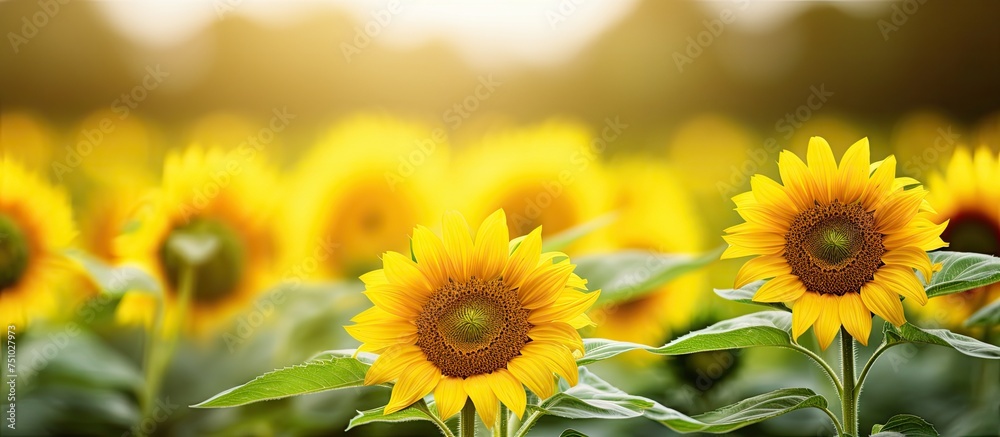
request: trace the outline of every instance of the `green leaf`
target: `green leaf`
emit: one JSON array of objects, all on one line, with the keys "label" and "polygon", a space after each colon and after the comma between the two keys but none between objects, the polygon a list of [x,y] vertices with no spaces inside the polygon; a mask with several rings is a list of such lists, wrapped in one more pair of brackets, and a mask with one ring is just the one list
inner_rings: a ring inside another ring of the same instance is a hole
[{"label": "green leaf", "polygon": [[582,433],[582,432],[572,429],[567,429],[560,434],[560,437],[588,437],[587,435]]},{"label": "green leaf", "polygon": [[762,311],[719,322],[704,329],[691,332],[659,348],[639,344],[603,339],[584,339],[585,355],[576,361],[579,366],[610,358],[625,352],[636,350],[645,350],[658,355],[681,355],[701,352],[744,348],[760,346],[791,346],[791,314],[783,311]]},{"label": "green leaf", "polygon": [[906,341],[914,343],[924,343],[950,347],[965,355],[979,358],[994,359],[1000,359],[1000,347],[990,344],[944,329],[923,329],[909,323],[897,328],[886,321],[883,330],[887,342],[895,342]]},{"label": "green leaf", "polygon": [[245,384],[226,390],[199,404],[192,406],[196,408],[213,408],[238,406],[260,401],[279,399],[292,396],[337,389],[362,386],[369,365],[353,358],[335,358],[328,360],[314,361],[277,370],[264,374]]},{"label": "green leaf", "polygon": [[992,325],[1000,325],[1000,298],[980,309],[969,317],[964,323],[965,326]]},{"label": "green leaf", "polygon": [[358,411],[357,415],[353,417],[345,431],[349,431],[353,428],[360,426],[378,422],[396,423],[422,420],[425,421],[435,422],[434,417],[430,414],[437,415],[436,408],[433,403],[428,405],[422,398],[414,404],[402,410],[387,415],[383,413],[385,406],[364,411]]},{"label": "green leaf", "polygon": [[127,266],[112,267],[97,258],[79,250],[70,250],[65,253],[69,258],[77,262],[91,277],[102,293],[114,297],[120,297],[126,292],[132,291],[159,294],[161,290],[159,283],[146,272],[134,266]]},{"label": "green leaf", "polygon": [[690,417],[674,410],[660,405],[645,411],[644,416],[678,432],[685,433],[702,432],[719,434],[728,432],[804,408],[826,408],[827,404],[825,399],[811,390],[803,388],[779,389],[778,390],[749,398],[727,406],[702,414]]},{"label": "green leaf", "polygon": [[602,419],[623,419],[641,416],[644,410],[652,408],[656,402],[642,397],[630,395],[606,382],[587,370],[584,366],[579,371],[579,380],[578,384],[554,395],[538,406],[528,406],[529,410],[542,412],[544,414],[573,419],[597,418]]},{"label": "green leaf", "polygon": [[613,253],[580,257],[573,260],[577,266],[575,272],[583,278],[588,280],[588,288],[592,290],[601,289],[601,295],[595,303],[595,307],[634,299],[643,296],[683,274],[697,269],[719,259],[720,249],[699,255],[679,254],[668,254],[639,250],[626,250]]},{"label": "green leaf", "polygon": [[910,437],[940,437],[934,426],[918,416],[903,414],[894,416],[884,425],[877,424],[873,426],[872,430],[871,437],[893,437],[897,436]]},{"label": "green leaf", "polygon": [[753,301],[752,299],[758,290],[766,281],[762,280],[750,283],[738,289],[714,289],[716,294],[725,299],[737,302],[756,305],[769,307],[773,309],[778,309],[784,311],[792,311],[782,303],[769,303]]},{"label": "green leaf", "polygon": [[618,218],[618,213],[608,213],[589,221],[570,228],[555,235],[549,238],[543,238],[542,251],[545,252],[558,251],[562,250],[583,237],[614,222]]},{"label": "green leaf", "polygon": [[1000,258],[984,254],[942,251],[929,253],[932,263],[942,263],[942,269],[932,275],[932,279],[925,289],[928,297],[934,297],[957,293],[1000,281]]}]

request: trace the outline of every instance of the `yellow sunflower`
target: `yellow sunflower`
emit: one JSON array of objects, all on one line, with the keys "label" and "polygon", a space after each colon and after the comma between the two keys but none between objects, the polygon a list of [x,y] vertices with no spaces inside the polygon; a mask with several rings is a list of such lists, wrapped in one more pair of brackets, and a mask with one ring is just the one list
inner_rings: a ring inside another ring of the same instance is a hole
[{"label": "yellow sunflower", "polygon": [[[277,191],[273,178],[260,162],[238,154],[192,147],[184,152],[169,155],[165,161],[162,187],[152,194],[147,207],[139,211],[134,223],[136,228],[121,235],[115,242],[116,253],[124,260],[137,263],[156,277],[164,287],[165,323],[168,333],[179,327],[194,333],[206,333],[227,321],[276,280],[274,266],[280,246],[271,222]],[[187,320],[181,325],[177,319],[178,285],[183,261],[167,246],[170,238],[179,233],[213,236],[218,240],[218,247],[209,259],[195,268],[191,302]],[[122,322],[150,321],[155,310],[155,300],[144,294],[130,293],[121,300],[115,316]]]},{"label": "yellow sunflower", "polygon": [[0,323],[21,326],[32,319],[51,316],[67,306],[64,293],[68,292],[69,279],[76,275],[72,265],[63,254],[76,234],[69,202],[64,191],[45,183],[13,161],[0,156]]},{"label": "yellow sunflower", "polygon": [[354,276],[377,267],[377,255],[386,249],[406,252],[409,242],[407,235],[413,223],[428,221],[439,214],[440,177],[444,173],[449,150],[443,129],[431,129],[418,123],[406,122],[379,115],[357,115],[344,120],[333,128],[329,135],[306,156],[295,175],[288,209],[288,226],[298,232],[293,233],[289,255],[293,261],[311,257],[322,261],[315,269],[301,274],[318,278],[333,278]]},{"label": "yellow sunflower", "polygon": [[573,273],[574,265],[560,252],[541,253],[541,228],[534,229],[510,252],[507,222],[503,210],[496,211],[482,223],[473,242],[466,221],[457,211],[443,215],[443,241],[422,225],[413,230],[413,257],[387,251],[382,258],[384,268],[362,275],[367,297],[376,305],[355,317],[346,331],[363,343],[359,350],[381,353],[366,375],[366,386],[396,380],[385,414],[401,410],[433,391],[439,413],[445,419],[457,413],[470,398],[484,423],[491,428],[498,414],[498,400],[521,418],[526,406],[525,386],[544,399],[555,393],[555,373],[575,386],[578,376],[574,356],[583,352],[582,339],[576,330],[591,323],[585,312],[595,301],[600,291],[586,293],[586,282]]},{"label": "yellow sunflower", "polygon": [[[599,232],[607,235],[607,243],[583,249],[596,252],[626,249],[641,249],[661,253],[695,253],[703,249],[703,230],[696,211],[681,182],[667,166],[652,159],[629,158],[609,165],[611,178],[615,183],[614,208],[619,214],[613,223]],[[695,272],[683,276],[644,296],[593,311],[591,315],[599,325],[594,336],[647,344],[660,344],[670,337],[672,329],[687,328],[695,311],[695,304],[701,295],[693,290],[706,290],[704,273]],[[652,354],[637,353],[630,356],[640,360],[656,359]]]},{"label": "yellow sunflower", "polygon": [[[1000,256],[1000,155],[982,146],[973,153],[962,146],[955,150],[944,175],[934,172],[929,176],[928,183],[931,193],[927,200],[939,211],[934,220],[948,220],[948,225],[941,236],[949,242],[951,250],[980,253]],[[933,318],[949,327],[958,328],[975,311],[1000,297],[1000,283],[935,299],[921,310],[922,314]]]},{"label": "yellow sunflower", "polygon": [[[508,226],[516,234],[524,234],[541,225],[551,236],[610,211],[610,184],[603,168],[600,155],[608,146],[604,137],[592,135],[587,129],[572,123],[551,121],[538,126],[485,137],[479,145],[465,149],[455,160],[453,180],[463,182],[454,188],[458,202],[470,220],[479,221],[498,208],[507,211]],[[586,238],[574,247],[584,246]]]},{"label": "yellow sunflower", "polygon": [[796,339],[812,325],[821,347],[825,349],[843,326],[851,336],[866,345],[872,325],[871,312],[898,326],[906,322],[899,295],[926,305],[927,297],[913,269],[919,269],[927,279],[934,269],[925,251],[947,246],[940,236],[948,223],[936,224],[931,220],[934,211],[925,199],[927,192],[913,178],[895,178],[896,160],[891,155],[883,161],[870,164],[868,139],[861,139],[847,150],[838,167],[829,145],[819,136],[810,139],[807,155],[808,166],[790,151],[783,151],[778,158],[782,185],[760,174],[751,179],[752,190],[734,197],[737,211],[746,222],[729,228],[724,239],[730,244],[722,258],[758,256],[743,265],[737,276],[736,288],[760,279],[773,278],[758,289],[753,299],[762,302],[783,302],[791,306],[793,314],[793,334]]}]

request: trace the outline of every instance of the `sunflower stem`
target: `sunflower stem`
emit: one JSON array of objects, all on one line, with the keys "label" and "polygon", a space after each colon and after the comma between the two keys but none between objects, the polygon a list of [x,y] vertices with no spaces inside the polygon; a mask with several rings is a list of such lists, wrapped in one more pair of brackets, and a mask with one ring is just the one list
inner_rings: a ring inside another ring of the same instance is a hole
[{"label": "sunflower stem", "polygon": [[459,437],[475,437],[476,433],[475,415],[476,413],[475,407],[471,399],[466,401],[466,403],[460,413],[459,432]]},{"label": "sunflower stem", "polygon": [[501,404],[498,413],[497,423],[495,425],[493,432],[493,437],[508,437],[508,432],[509,410],[505,405]]},{"label": "sunflower stem", "polygon": [[846,330],[842,327],[841,332],[842,377],[843,389],[841,392],[843,427],[842,433],[852,436],[858,436],[857,399],[855,395],[856,374],[855,373],[855,351],[854,340]]}]

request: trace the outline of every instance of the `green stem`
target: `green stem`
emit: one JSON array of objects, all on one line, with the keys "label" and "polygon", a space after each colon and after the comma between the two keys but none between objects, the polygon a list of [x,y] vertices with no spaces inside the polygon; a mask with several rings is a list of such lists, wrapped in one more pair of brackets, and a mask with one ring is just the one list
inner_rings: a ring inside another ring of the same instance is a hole
[{"label": "green stem", "polygon": [[508,437],[508,429],[509,411],[505,405],[501,404],[499,410],[498,418],[493,430],[493,437]]},{"label": "green stem", "polygon": [[471,399],[468,399],[460,413],[459,432],[459,437],[475,437],[476,433],[475,414],[476,414],[475,407]]},{"label": "green stem", "polygon": [[905,343],[895,343],[887,344],[883,343],[879,347],[872,355],[866,363],[855,384],[853,395],[856,403],[860,395],[863,384],[867,377],[870,370],[876,361],[880,356],[882,354],[890,348],[897,345],[903,344]]},{"label": "green stem", "polygon": [[829,416],[834,425],[837,432],[838,436],[840,436],[844,434],[842,425],[838,419],[832,411],[825,407],[820,409]]},{"label": "green stem", "polygon": [[541,418],[542,412],[536,411],[528,415],[524,420],[522,424],[515,434],[515,437],[522,437],[526,436],[529,431],[534,425],[537,420]]},{"label": "green stem", "polygon": [[843,392],[843,387],[841,382],[837,375],[837,372],[819,356],[807,348],[793,342],[791,347],[785,346],[791,349],[801,352],[818,364],[825,372],[834,385],[839,394]]},{"label": "green stem", "polygon": [[414,404],[414,407],[425,413],[435,424],[441,432],[443,436],[448,437],[455,437],[451,430],[447,425],[438,415],[431,412],[424,400],[420,400]]},{"label": "green stem", "polygon": [[858,436],[859,425],[858,425],[856,396],[854,396],[856,379],[855,368],[855,355],[854,340],[845,329],[841,328],[841,344],[843,389],[841,393],[843,425],[845,429],[841,432],[847,431],[851,436]]}]

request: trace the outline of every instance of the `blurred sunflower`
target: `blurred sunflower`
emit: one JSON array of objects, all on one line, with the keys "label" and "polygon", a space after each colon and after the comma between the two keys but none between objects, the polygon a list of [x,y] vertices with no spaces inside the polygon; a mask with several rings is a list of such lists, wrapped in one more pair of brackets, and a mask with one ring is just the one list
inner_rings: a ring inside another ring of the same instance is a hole
[{"label": "blurred sunflower", "polygon": [[304,157],[294,179],[288,211],[288,227],[294,229],[289,256],[298,259],[312,257],[323,261],[313,272],[303,272],[318,279],[354,276],[376,267],[377,255],[386,249],[406,252],[409,242],[408,233],[413,223],[428,221],[441,210],[437,206],[441,199],[440,178],[444,171],[449,150],[443,130],[397,120],[385,116],[359,115],[345,120],[334,128],[325,140]]},{"label": "blurred sunflower", "polygon": [[[929,176],[928,183],[931,193],[928,200],[938,211],[934,221],[949,221],[941,236],[950,243],[949,250],[980,253],[1000,256],[1000,155],[983,146],[973,153],[968,148],[960,147],[955,150],[944,175],[936,172]],[[932,317],[938,322],[952,328],[960,328],[962,324],[973,312],[1000,297],[1000,283],[934,299],[919,311],[924,317]]]},{"label": "blurred sunflower", "polygon": [[760,279],[773,278],[758,289],[754,301],[791,303],[793,315],[793,334],[796,339],[813,325],[820,345],[825,350],[843,326],[860,343],[867,344],[874,313],[897,326],[906,322],[899,295],[925,305],[928,299],[913,269],[919,270],[929,279],[933,268],[926,251],[947,246],[940,236],[948,223],[936,224],[930,221],[935,212],[925,199],[927,192],[912,178],[895,178],[896,162],[892,154],[883,161],[870,164],[868,139],[863,139],[848,148],[838,167],[828,143],[820,137],[812,137],[807,154],[808,166],[790,151],[783,151],[779,157],[779,168],[783,185],[758,174],[751,179],[752,191],[733,197],[737,211],[747,222],[728,228],[724,239],[730,244],[722,258],[757,256],[743,265],[737,276],[736,288]]},{"label": "blurred sunflower", "polygon": [[[608,145],[602,138],[593,136],[582,126],[563,122],[551,121],[536,127],[510,131],[503,134],[486,136],[480,145],[465,149],[455,160],[453,180],[463,182],[455,188],[458,200],[471,220],[481,220],[497,208],[507,211],[508,227],[517,234],[523,234],[541,225],[550,236],[594,218],[608,211],[610,206],[610,185],[599,157],[592,146],[596,145],[601,150]],[[592,237],[586,237],[574,247],[582,247]]]},{"label": "blurred sunflower", "polygon": [[[611,177],[614,182],[616,219],[612,224],[598,232],[607,234],[608,244],[594,247],[595,251],[627,249],[645,249],[661,253],[694,253],[703,249],[703,230],[696,211],[681,182],[667,166],[650,159],[631,158],[613,163],[609,168]],[[594,336],[647,344],[660,344],[671,337],[671,331],[688,327],[696,310],[695,303],[700,296],[695,290],[706,290],[704,274],[696,272],[681,277],[642,297],[594,310],[590,315],[599,322]],[[637,359],[655,359],[652,354],[638,353],[629,356]]]},{"label": "blurred sunflower", "polygon": [[0,149],[8,159],[15,159],[26,168],[39,171],[48,171],[53,158],[53,151],[57,136],[53,129],[41,118],[29,112],[21,111],[4,111],[0,116]]},{"label": "blurred sunflower", "polygon": [[[185,151],[169,155],[165,161],[162,185],[150,198],[148,208],[138,211],[134,229],[121,235],[115,242],[116,253],[124,260],[137,263],[156,277],[164,288],[166,333],[180,326],[177,319],[178,282],[183,261],[168,246],[168,241],[177,234],[194,234],[216,237],[219,246],[209,259],[194,269],[191,307],[182,328],[193,333],[205,333],[225,322],[275,281],[274,267],[279,241],[271,221],[271,214],[275,209],[278,190],[273,177],[258,161],[216,149],[206,151],[196,146]],[[115,316],[122,322],[150,322],[156,308],[154,299],[142,293],[129,293],[121,300]]]},{"label": "blurred sunflower", "polygon": [[491,429],[496,419],[500,401],[521,418],[526,407],[525,385],[543,399],[555,394],[555,373],[575,386],[578,377],[574,354],[583,354],[583,342],[576,329],[591,323],[585,312],[595,301],[600,291],[586,293],[586,282],[573,273],[574,266],[563,253],[541,253],[541,228],[536,228],[511,252],[504,210],[497,210],[482,223],[473,242],[466,220],[455,211],[443,215],[443,241],[422,225],[413,230],[413,258],[391,251],[383,255],[384,268],[362,275],[368,298],[376,305],[352,319],[356,324],[345,328],[362,343],[360,350],[381,353],[365,376],[366,386],[396,380],[385,414],[399,411],[433,391],[437,407],[443,419],[456,414],[470,398],[485,425]]},{"label": "blurred sunflower", "polygon": [[74,276],[74,266],[62,254],[76,235],[69,200],[61,189],[48,185],[13,161],[0,156],[0,323],[22,326],[31,319],[52,316],[61,308],[66,308],[67,281]]}]

